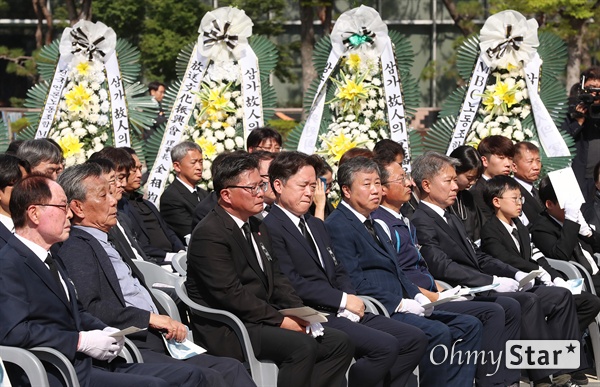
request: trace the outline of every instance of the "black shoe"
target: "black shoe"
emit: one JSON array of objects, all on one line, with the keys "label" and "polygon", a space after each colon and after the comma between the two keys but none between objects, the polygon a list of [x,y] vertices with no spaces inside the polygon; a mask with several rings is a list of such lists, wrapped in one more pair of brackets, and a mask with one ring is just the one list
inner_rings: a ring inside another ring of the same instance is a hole
[{"label": "black shoe", "polygon": [[572,379],[563,384],[552,384],[552,387],[577,387],[581,386]]},{"label": "black shoe", "polygon": [[579,371],[574,373],[571,376],[571,380],[581,386],[583,385],[587,385],[589,382],[589,381],[585,373],[586,372]]}]

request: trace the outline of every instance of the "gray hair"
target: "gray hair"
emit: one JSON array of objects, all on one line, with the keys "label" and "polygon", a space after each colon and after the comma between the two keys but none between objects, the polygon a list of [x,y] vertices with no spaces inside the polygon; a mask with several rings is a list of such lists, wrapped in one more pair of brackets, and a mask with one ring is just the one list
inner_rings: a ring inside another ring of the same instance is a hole
[{"label": "gray hair", "polygon": [[59,177],[57,181],[62,187],[65,192],[68,201],[76,200],[85,201],[87,193],[87,188],[83,182],[86,178],[91,177],[99,178],[103,175],[102,167],[96,163],[84,163],[67,168]]},{"label": "gray hair", "polygon": [[376,162],[369,158],[359,156],[350,159],[342,164],[339,168],[337,173],[337,177],[338,183],[340,187],[346,186],[350,187],[354,180],[355,175],[360,172],[368,173],[377,172],[378,175],[381,176],[381,172]]},{"label": "gray hair", "polygon": [[63,153],[59,146],[58,146],[46,139],[40,138],[42,139],[33,139],[24,141],[17,150],[16,156],[29,162],[31,168],[37,167],[40,163],[45,162],[60,164],[63,160]]},{"label": "gray hair", "polygon": [[438,175],[443,167],[449,165],[455,168],[460,165],[460,160],[432,151],[428,151],[413,161],[411,174],[415,182],[416,186],[420,189],[422,189],[422,180],[431,180]]},{"label": "gray hair", "polygon": [[189,141],[185,141],[178,144],[173,147],[170,152],[172,162],[179,162],[186,156],[189,151],[198,150],[202,155],[202,150],[199,145],[194,142]]}]

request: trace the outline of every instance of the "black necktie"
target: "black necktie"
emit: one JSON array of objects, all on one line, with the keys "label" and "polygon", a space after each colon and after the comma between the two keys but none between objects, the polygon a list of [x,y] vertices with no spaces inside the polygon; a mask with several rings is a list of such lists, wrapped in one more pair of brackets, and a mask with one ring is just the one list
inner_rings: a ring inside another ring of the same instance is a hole
[{"label": "black necktie", "polygon": [[55,262],[52,257],[50,253],[48,253],[47,257],[45,261],[45,262],[49,269],[51,273],[51,274],[59,288],[63,291],[63,295],[64,293],[64,288],[62,282],[61,282],[59,273]]},{"label": "black necktie", "polygon": [[541,205],[542,205],[541,199],[540,198],[538,189],[534,187],[532,187],[531,193],[534,199]]},{"label": "black necktie", "polygon": [[383,246],[381,242],[377,236],[376,232],[373,225],[373,221],[372,220],[367,218],[364,222],[363,222],[367,229],[367,230],[372,237],[379,246],[383,248]]},{"label": "black necktie", "polygon": [[306,226],[306,222],[302,216],[300,219],[299,227],[304,237],[307,241],[315,254],[318,257],[317,249],[313,239],[309,232],[308,231]]},{"label": "black necktie", "polygon": [[512,228],[511,233],[518,243],[519,251],[521,248],[521,241],[520,237],[516,228]]},{"label": "black necktie", "polygon": [[249,248],[255,258],[256,254],[252,240],[252,238],[249,224],[247,222],[243,224],[242,229],[244,233],[244,235],[247,241]]}]

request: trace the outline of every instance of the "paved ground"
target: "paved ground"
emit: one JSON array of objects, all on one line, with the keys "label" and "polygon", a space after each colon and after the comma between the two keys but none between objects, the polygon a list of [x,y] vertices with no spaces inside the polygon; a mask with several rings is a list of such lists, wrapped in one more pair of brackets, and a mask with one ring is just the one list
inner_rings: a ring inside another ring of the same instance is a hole
[{"label": "paved ground", "polygon": [[[594,375],[590,375],[588,374],[589,383],[585,386],[590,387],[600,387],[600,382],[596,376]],[[521,381],[520,387],[526,387],[530,385],[522,382]]]}]

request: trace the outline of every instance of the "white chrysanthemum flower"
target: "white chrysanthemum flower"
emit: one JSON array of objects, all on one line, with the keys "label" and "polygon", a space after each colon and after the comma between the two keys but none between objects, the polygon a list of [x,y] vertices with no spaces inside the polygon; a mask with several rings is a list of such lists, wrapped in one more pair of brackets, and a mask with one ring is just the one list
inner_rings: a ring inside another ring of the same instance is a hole
[{"label": "white chrysanthemum flower", "polygon": [[[218,130],[214,132],[215,139],[216,138],[220,141],[224,140],[226,136],[225,132],[222,130]],[[219,124],[220,126],[220,123]]]},{"label": "white chrysanthemum flower", "polygon": [[349,123],[348,127],[352,129],[358,128],[359,124],[358,122],[354,121]]},{"label": "white chrysanthemum flower", "polygon": [[235,139],[236,147],[239,148],[243,148],[244,144],[244,141],[242,137],[238,136],[236,136]]},{"label": "white chrysanthemum flower", "polygon": [[367,106],[372,110],[377,108],[378,106],[378,105],[377,101],[373,99],[369,99],[367,102]]},{"label": "white chrysanthemum flower", "polygon": [[349,115],[346,115],[344,119],[349,122],[354,121],[356,118],[356,116],[352,114],[347,114]]},{"label": "white chrysanthemum flower", "polygon": [[225,149],[229,150],[233,150],[235,147],[235,142],[233,139],[227,138],[229,139],[225,139],[224,143]]},{"label": "white chrysanthemum flower", "polygon": [[205,180],[210,180],[212,178],[212,174],[210,170],[210,168],[205,168],[207,169],[203,169],[202,178]]},{"label": "white chrysanthemum flower", "polygon": [[101,100],[106,100],[108,98],[108,94],[106,90],[107,89],[100,89],[98,92],[98,94]]},{"label": "white chrysanthemum flower", "polygon": [[82,122],[80,121],[74,121],[71,123],[71,127],[74,129],[77,129],[82,128]]},{"label": "white chrysanthemum flower", "polygon": [[502,129],[498,127],[492,127],[490,131],[490,135],[501,135]]},{"label": "white chrysanthemum flower", "polygon": [[97,124],[100,126],[105,126],[108,124],[109,120],[108,116],[103,114],[102,114],[98,116]]},{"label": "white chrysanthemum flower", "polygon": [[81,138],[87,135],[88,133],[86,129],[80,127],[73,130],[74,134],[74,135]]},{"label": "white chrysanthemum flower", "polygon": [[63,129],[67,127],[69,123],[66,121],[62,121],[58,123],[58,129]]},{"label": "white chrysanthemum flower", "polygon": [[363,116],[367,118],[368,118],[372,117],[374,113],[373,112],[372,110],[363,110],[362,113]]},{"label": "white chrysanthemum flower", "polygon": [[222,127],[222,123],[219,121],[213,121],[211,124],[211,128],[216,129],[218,129]]},{"label": "white chrysanthemum flower", "polygon": [[217,153],[222,153],[225,149],[224,145],[221,143],[217,143],[215,144],[216,152]]},{"label": "white chrysanthemum flower", "polygon": [[87,131],[91,134],[93,135],[97,133],[98,129],[95,125],[90,124],[90,125],[87,126]]},{"label": "white chrysanthemum flower", "polygon": [[100,137],[100,139],[104,142],[108,140],[108,134],[106,133],[102,133]]},{"label": "white chrysanthemum flower", "polygon": [[377,120],[383,120],[385,117],[385,113],[383,111],[379,110],[375,112],[375,117],[373,117]]},{"label": "white chrysanthemum flower", "polygon": [[365,142],[369,141],[369,138],[367,134],[365,133],[360,133],[357,137],[357,141],[361,142]]},{"label": "white chrysanthemum flower", "polygon": [[230,127],[225,128],[224,132],[225,136],[229,138],[233,138],[234,137],[236,132],[234,128],[230,126]]},{"label": "white chrysanthemum flower", "polygon": [[368,130],[368,136],[373,139],[375,139],[379,136],[377,136],[377,132],[373,130]]},{"label": "white chrysanthemum flower", "polygon": [[110,108],[110,103],[107,101],[105,101],[100,104],[100,111],[104,113],[105,113],[109,112]]},{"label": "white chrysanthemum flower", "polygon": [[525,137],[522,131],[516,130],[512,133],[512,138],[517,141],[522,141],[526,138]]},{"label": "white chrysanthemum flower", "polygon": [[378,102],[378,106],[382,109],[384,109],[386,104],[385,101],[386,100],[380,99]]},{"label": "white chrysanthemum flower", "polygon": [[530,138],[531,137],[533,137],[533,132],[529,129],[524,129],[523,131],[524,135]]},{"label": "white chrysanthemum flower", "polygon": [[483,138],[487,136],[488,132],[488,130],[484,124],[483,126],[479,126],[476,130],[477,134],[479,138]]}]

